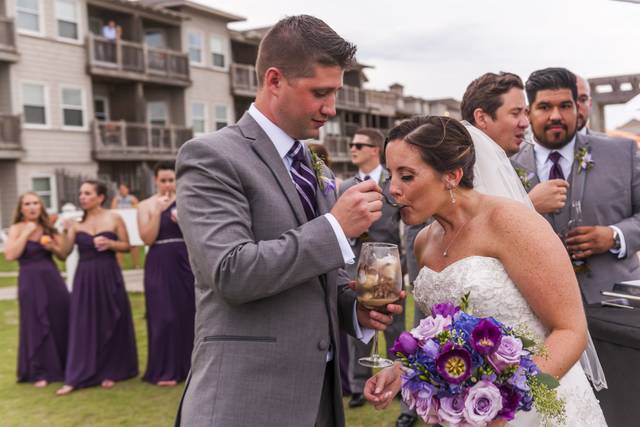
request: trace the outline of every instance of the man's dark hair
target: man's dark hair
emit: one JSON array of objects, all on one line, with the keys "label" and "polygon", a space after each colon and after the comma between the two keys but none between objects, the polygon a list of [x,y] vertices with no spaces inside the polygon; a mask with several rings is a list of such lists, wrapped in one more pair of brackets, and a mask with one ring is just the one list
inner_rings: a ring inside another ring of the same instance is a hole
[{"label": "man's dark hair", "polygon": [[271,67],[279,68],[287,79],[313,76],[315,65],[330,66],[339,66],[344,69],[352,65],[357,48],[355,45],[346,41],[322,20],[308,15],[299,15],[282,19],[271,28],[261,41],[258,52],[256,66],[259,85],[263,85],[266,71]]},{"label": "man's dark hair", "polygon": [[156,163],[153,170],[154,170],[154,176],[157,177],[160,170],[168,170],[175,171],[175,162],[173,161],[166,160],[164,161],[160,161]]},{"label": "man's dark hair", "polygon": [[487,73],[476,79],[470,83],[465,92],[462,100],[461,107],[462,118],[475,126],[474,111],[479,108],[491,116],[492,119],[496,120],[496,112],[503,104],[502,96],[513,88],[524,89],[524,85],[520,77],[515,74],[506,72],[497,73]]},{"label": "man's dark hair", "polygon": [[544,90],[570,89],[574,102],[578,100],[576,76],[572,72],[565,68],[555,67],[534,71],[527,80],[525,88],[529,104],[533,104],[539,91]]},{"label": "man's dark hair", "polygon": [[369,138],[371,144],[377,147],[382,151],[384,143],[384,136],[381,131],[374,128],[359,128],[353,135],[363,135]]}]

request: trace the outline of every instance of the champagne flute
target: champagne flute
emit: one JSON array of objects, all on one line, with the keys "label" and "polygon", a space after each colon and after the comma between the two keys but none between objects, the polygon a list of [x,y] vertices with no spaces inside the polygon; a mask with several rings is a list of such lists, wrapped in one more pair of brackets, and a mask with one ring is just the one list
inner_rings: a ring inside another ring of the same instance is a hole
[{"label": "champagne flute", "polygon": [[[385,312],[387,304],[399,301],[402,288],[402,277],[399,253],[397,245],[385,243],[367,242],[362,245],[357,267],[356,290],[358,301],[364,308]],[[373,348],[372,355],[358,360],[361,365],[373,368],[382,368],[392,365],[392,361],[382,357],[378,353],[378,335],[377,330],[373,338]]]}]

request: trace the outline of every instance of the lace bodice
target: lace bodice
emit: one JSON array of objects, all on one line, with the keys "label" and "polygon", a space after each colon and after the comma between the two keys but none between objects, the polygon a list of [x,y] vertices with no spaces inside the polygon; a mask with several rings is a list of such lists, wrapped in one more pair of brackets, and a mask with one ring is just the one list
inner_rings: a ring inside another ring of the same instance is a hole
[{"label": "lace bodice", "polygon": [[[434,303],[449,302],[457,304],[466,292],[470,292],[470,307],[474,315],[481,317],[493,317],[505,324],[514,327],[525,327],[539,342],[543,342],[548,332],[539,319],[533,312],[525,299],[509,276],[500,260],[495,258],[482,256],[470,256],[452,263],[440,272],[434,271],[426,267],[422,268],[414,283],[414,299],[424,313],[430,314],[430,308]],[[566,426],[607,426],[603,415],[579,363],[576,363],[560,381],[559,395],[566,400],[567,418]],[[540,421],[534,411],[528,413],[520,412],[514,421],[508,422],[509,426],[527,427],[540,426]]]}]

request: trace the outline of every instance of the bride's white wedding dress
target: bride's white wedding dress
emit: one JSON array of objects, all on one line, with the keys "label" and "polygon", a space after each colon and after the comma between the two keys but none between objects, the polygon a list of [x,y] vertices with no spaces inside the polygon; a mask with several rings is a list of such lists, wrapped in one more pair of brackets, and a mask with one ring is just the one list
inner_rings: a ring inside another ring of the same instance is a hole
[{"label": "bride's white wedding dress", "polygon": [[[549,332],[533,312],[520,292],[508,275],[501,261],[495,258],[480,256],[471,256],[454,262],[440,272],[433,271],[427,267],[423,267],[415,281],[413,291],[416,302],[426,315],[430,313],[430,307],[435,303],[450,302],[457,304],[465,293],[470,292],[470,305],[472,314],[481,317],[493,317],[507,325],[514,326],[525,325],[538,342],[542,342]],[[567,426],[607,426],[606,422],[598,402],[580,365],[576,363],[560,381],[558,395],[566,400]],[[540,425],[540,420],[534,409],[529,412],[519,412],[514,420],[507,425],[520,427]]]}]

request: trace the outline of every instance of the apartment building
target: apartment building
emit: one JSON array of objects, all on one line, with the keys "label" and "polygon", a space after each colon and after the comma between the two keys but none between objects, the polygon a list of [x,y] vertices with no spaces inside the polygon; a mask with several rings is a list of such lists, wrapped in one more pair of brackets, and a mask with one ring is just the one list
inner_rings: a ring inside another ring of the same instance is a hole
[{"label": "apartment building", "polygon": [[0,183],[0,226],[5,227],[10,223],[18,194],[33,189],[42,196],[49,210],[58,211],[65,202],[75,202],[79,183],[83,177],[98,177],[111,183],[124,182],[141,198],[153,192],[151,170],[154,163],[164,159],[174,159],[179,147],[195,133],[210,132],[235,120],[230,85],[230,39],[226,24],[243,18],[189,1],[67,0],[0,0]]}]

